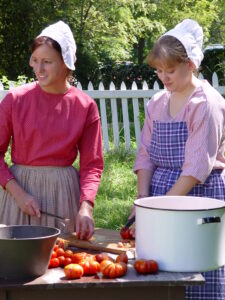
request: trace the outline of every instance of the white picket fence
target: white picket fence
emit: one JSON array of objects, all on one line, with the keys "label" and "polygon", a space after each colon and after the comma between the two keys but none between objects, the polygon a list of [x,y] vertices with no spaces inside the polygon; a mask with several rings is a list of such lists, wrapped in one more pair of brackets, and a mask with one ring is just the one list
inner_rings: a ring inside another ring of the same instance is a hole
[{"label": "white picket fence", "polygon": [[[99,104],[102,128],[103,141],[104,145],[104,150],[107,151],[118,148],[121,142],[121,129],[123,129],[123,143],[125,142],[126,149],[131,149],[131,126],[134,127],[136,143],[136,150],[139,146],[141,128],[139,116],[142,107],[145,112],[147,102],[156,92],[160,90],[157,80],[154,84],[152,89],[149,88],[146,82],[144,82],[141,89],[137,89],[137,85],[134,81],[130,90],[127,89],[125,84],[123,81],[121,84],[120,90],[116,90],[113,81],[110,85],[109,90],[105,90],[102,83],[99,84],[98,90],[94,90],[91,81],[88,85],[88,89],[83,91],[92,97]],[[219,86],[217,74],[214,72],[212,79],[212,85],[223,95],[225,95],[225,86]],[[0,102],[8,91],[3,89],[0,81]],[[131,123],[129,119],[128,106],[132,106],[133,119]],[[118,106],[122,106],[122,112],[121,121],[118,118],[118,113],[121,109],[118,111]],[[109,138],[109,129],[112,129],[113,137],[111,142]],[[82,87],[79,82],[77,86],[81,91]],[[15,88],[11,81],[10,89]],[[110,120],[108,120],[107,115],[111,116]],[[203,79],[201,72],[199,78]],[[109,108],[111,113],[107,113]]]}]

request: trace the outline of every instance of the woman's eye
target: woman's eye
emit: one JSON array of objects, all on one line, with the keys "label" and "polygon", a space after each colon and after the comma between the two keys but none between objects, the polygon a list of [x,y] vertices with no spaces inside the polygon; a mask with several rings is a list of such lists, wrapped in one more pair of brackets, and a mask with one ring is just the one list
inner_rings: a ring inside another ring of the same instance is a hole
[{"label": "woman's eye", "polygon": [[51,61],[46,60],[45,63],[47,64],[51,64]]}]

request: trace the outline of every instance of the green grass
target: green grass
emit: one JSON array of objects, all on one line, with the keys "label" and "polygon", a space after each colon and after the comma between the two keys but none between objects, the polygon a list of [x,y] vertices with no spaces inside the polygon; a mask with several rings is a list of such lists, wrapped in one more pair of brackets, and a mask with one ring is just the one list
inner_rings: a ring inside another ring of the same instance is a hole
[{"label": "green grass", "polygon": [[[122,145],[119,149],[105,153],[104,154],[104,170],[95,203],[94,214],[95,226],[98,227],[118,230],[121,226],[127,222],[127,219],[130,214],[132,205],[137,193],[137,189],[136,176],[133,172],[133,167],[135,156],[135,151],[126,151]],[[9,149],[5,156],[5,159],[8,165],[11,165],[10,146]],[[75,166],[77,167],[78,163],[76,160]]]},{"label": "green grass", "polygon": [[137,189],[136,176],[133,172],[133,165],[135,157],[135,153],[130,151],[130,153],[122,148],[104,154],[104,170],[101,181],[95,204],[94,212],[95,226],[105,228],[118,229],[126,222],[128,217],[130,214],[132,205],[137,193]]}]

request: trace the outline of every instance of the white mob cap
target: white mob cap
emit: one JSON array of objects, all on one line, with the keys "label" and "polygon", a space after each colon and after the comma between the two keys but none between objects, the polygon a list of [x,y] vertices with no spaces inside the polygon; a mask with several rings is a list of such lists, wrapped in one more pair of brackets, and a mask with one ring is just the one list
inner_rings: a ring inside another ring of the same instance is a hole
[{"label": "white mob cap", "polygon": [[70,28],[67,24],[62,21],[58,21],[58,22],[51,25],[45,28],[40,34],[37,38],[43,36],[48,37],[56,41],[60,45],[62,53],[63,60],[66,66],[71,70],[75,70],[76,54],[76,45],[72,32]]},{"label": "white mob cap", "polygon": [[195,21],[191,19],[186,19],[181,22],[182,23],[177,24],[174,28],[165,33],[163,36],[167,35],[168,36],[173,36],[179,40],[181,42],[185,49],[187,53],[188,58],[193,62],[197,69],[199,67],[204,56],[202,51],[203,37],[203,31],[201,26]]}]

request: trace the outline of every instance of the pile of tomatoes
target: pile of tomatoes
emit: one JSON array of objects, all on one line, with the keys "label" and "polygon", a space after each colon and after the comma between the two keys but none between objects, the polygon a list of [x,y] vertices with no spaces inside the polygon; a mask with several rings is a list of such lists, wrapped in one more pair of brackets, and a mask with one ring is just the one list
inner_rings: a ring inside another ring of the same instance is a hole
[{"label": "pile of tomatoes", "polygon": [[101,272],[103,276],[110,278],[115,278],[120,277],[126,274],[127,270],[128,257],[125,252],[117,256],[115,260],[111,257],[104,253],[95,255],[84,252],[74,252],[71,250],[65,250],[61,245],[55,245],[53,250],[51,256],[49,264],[49,268],[63,267],[65,275],[67,279],[75,279],[80,278],[84,275],[95,275]]},{"label": "pile of tomatoes", "polygon": [[73,252],[70,250],[64,250],[63,246],[55,245],[53,250],[51,256],[49,264],[49,266],[47,267],[52,268],[63,267],[71,263],[72,263]]},{"label": "pile of tomatoes", "polygon": [[[80,278],[84,275],[95,275],[97,274],[100,278],[100,275],[109,278],[117,278],[122,276],[126,274],[127,270],[128,257],[126,253],[124,252],[120,254],[114,259],[110,256],[105,253],[92,254],[85,252],[74,252],[71,250],[67,250],[63,248],[63,245],[55,245],[53,250],[49,264],[49,268],[63,267],[65,275],[67,279],[76,279]],[[134,267],[137,272],[141,274],[155,274],[158,270],[158,264],[153,260],[135,260]]]}]

